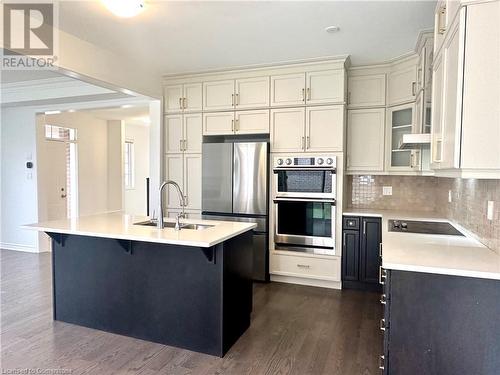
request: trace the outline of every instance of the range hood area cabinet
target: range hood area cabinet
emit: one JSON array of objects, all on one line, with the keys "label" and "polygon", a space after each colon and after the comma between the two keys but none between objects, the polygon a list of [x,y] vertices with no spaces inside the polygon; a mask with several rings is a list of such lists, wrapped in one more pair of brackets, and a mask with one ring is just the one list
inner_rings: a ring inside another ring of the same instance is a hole
[{"label": "range hood area cabinet", "polygon": [[436,9],[436,37],[439,41],[435,46],[435,54],[433,89],[433,105],[431,159],[431,165],[438,176],[482,178],[500,178],[500,25],[499,21],[500,1],[493,1],[462,6],[454,17],[447,3],[439,2]]}]

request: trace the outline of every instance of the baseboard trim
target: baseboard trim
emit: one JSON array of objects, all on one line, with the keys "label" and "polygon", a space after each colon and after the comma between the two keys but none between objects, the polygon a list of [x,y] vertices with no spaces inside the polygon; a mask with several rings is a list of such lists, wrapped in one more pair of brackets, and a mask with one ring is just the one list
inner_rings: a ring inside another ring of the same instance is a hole
[{"label": "baseboard trim", "polygon": [[328,288],[333,289],[341,289],[341,281],[331,281],[315,279],[286,276],[271,274],[270,277],[271,281],[303,285],[318,287]]},{"label": "baseboard trim", "polygon": [[10,243],[0,242],[0,248],[3,249],[8,250],[25,252],[34,253],[40,253],[39,248],[35,246],[24,245],[20,244],[16,244]]}]

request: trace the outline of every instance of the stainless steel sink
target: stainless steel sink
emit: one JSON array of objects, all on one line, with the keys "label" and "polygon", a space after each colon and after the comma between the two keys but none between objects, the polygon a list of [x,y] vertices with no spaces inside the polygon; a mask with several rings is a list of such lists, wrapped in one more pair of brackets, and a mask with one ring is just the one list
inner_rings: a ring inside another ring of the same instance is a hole
[{"label": "stainless steel sink", "polygon": [[[181,229],[200,230],[202,230],[210,228],[214,226],[215,225],[199,224],[182,224],[181,222]],[[149,220],[147,221],[146,221],[134,223],[134,225],[138,225],[155,227],[157,226],[157,222],[155,221]],[[167,228],[174,228],[175,226],[175,222],[164,222],[164,227]]]}]

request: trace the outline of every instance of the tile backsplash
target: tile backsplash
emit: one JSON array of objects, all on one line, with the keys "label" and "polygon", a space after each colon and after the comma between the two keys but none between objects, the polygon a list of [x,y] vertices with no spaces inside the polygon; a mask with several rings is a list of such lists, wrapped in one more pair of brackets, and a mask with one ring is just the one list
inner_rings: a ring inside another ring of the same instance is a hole
[{"label": "tile backsplash", "polygon": [[[354,175],[347,178],[347,207],[362,209],[389,209],[432,212],[440,214],[464,227],[475,234],[482,243],[500,253],[500,180],[488,180],[443,178],[416,176],[388,176],[366,175]],[[493,220],[487,220],[487,201],[494,201],[494,209]],[[392,195],[382,195],[383,186],[392,186]],[[451,191],[452,202],[448,202],[449,191]]]}]

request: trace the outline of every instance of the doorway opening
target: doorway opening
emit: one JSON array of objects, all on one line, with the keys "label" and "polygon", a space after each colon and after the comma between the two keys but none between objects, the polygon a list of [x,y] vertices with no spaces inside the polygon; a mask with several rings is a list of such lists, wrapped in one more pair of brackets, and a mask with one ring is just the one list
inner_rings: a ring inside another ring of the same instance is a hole
[{"label": "doorway opening", "polygon": [[77,148],[77,130],[70,128],[47,124],[45,124],[45,141],[49,142],[47,146],[52,173],[52,181],[50,189],[48,207],[48,215],[49,219],[57,219],[78,217],[78,191]]}]

